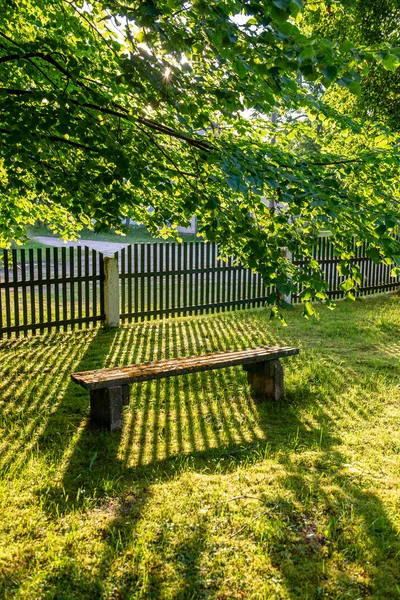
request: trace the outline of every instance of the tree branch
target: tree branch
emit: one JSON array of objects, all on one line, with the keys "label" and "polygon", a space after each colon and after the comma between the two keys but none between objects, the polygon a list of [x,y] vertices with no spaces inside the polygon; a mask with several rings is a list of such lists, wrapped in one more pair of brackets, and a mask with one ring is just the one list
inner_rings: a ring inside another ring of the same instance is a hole
[{"label": "tree branch", "polygon": [[[212,149],[212,145],[205,141],[197,140],[185,135],[155,121],[141,117],[132,117],[125,108],[119,107],[120,110],[111,109],[88,102],[81,103],[76,100],[68,98],[68,102],[77,106],[84,108],[89,108],[99,112],[120,118],[130,122],[134,124],[139,123],[159,133],[173,137],[186,142],[190,145],[204,151],[210,152]],[[23,90],[7,88],[0,88],[0,93],[4,92],[11,95],[22,96],[33,96],[38,94],[31,90]],[[39,92],[44,96],[43,92]]]},{"label": "tree branch", "polygon": [[192,174],[188,174],[180,170],[176,163],[160,145],[156,141],[151,135],[150,133],[142,129],[142,131],[151,141],[158,149],[164,156],[174,167],[178,173],[194,191],[197,191],[190,181],[188,181],[187,176],[188,175],[196,177],[198,176]]},{"label": "tree branch", "polygon": [[[10,55],[0,58],[0,64],[3,63],[14,60],[21,60],[35,58],[39,58],[51,64],[55,67],[64,75],[70,80],[70,75],[67,69],[64,68],[59,62],[55,60],[51,54],[47,54],[40,52],[31,52],[23,55],[17,54]],[[0,35],[4,37],[9,40],[10,38],[1,32],[0,31]]]},{"label": "tree branch", "polygon": [[342,164],[355,163],[362,163],[366,162],[362,159],[349,159],[347,160],[330,161],[324,162],[316,162],[310,163],[311,165],[316,166],[325,166]]},{"label": "tree branch", "polygon": [[[61,137],[53,135],[48,135],[40,134],[40,135],[33,132],[29,132],[32,137],[38,137],[49,140],[53,142],[61,143],[72,146],[79,149],[86,150],[92,152],[98,152],[98,150],[89,146]],[[2,128],[0,128],[0,133],[7,134],[5,135],[10,135],[13,131]]]}]

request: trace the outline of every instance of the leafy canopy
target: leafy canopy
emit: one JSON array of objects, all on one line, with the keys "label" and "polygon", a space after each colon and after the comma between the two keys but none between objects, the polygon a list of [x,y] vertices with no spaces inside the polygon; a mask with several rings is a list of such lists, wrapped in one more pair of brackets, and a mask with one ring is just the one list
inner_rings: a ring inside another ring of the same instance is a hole
[{"label": "leafy canopy", "polygon": [[[400,250],[393,237],[398,218],[398,140],[393,125],[338,111],[339,99],[326,91],[343,90],[357,97],[363,92],[360,71],[377,67],[394,72],[400,55],[389,36],[368,45],[368,35],[349,43],[317,26],[314,12],[321,10],[321,2],[308,4],[305,12],[301,0],[231,0],[179,2],[175,0],[99,0],[90,5],[75,0],[0,0],[0,243],[23,238],[26,224],[40,217],[65,236],[72,236],[95,218],[97,228],[120,226],[120,215],[131,217],[162,233],[196,215],[202,236],[219,243],[226,254],[235,253],[246,265],[261,272],[266,282],[277,284],[271,303],[303,283],[302,299],[324,298],[325,283],[311,254],[314,238],[323,228],[331,231],[344,273],[349,275],[348,292],[359,282],[359,274],[349,263],[353,241],[369,241],[373,258],[396,263]],[[310,259],[307,268],[292,265],[281,249],[300,252]],[[323,7],[328,13],[349,6],[348,0]]]},{"label": "leafy canopy", "polygon": [[360,93],[356,96],[343,92],[343,88],[333,86],[328,95],[330,102],[340,103],[341,110],[363,119],[382,121],[396,131],[400,131],[400,72],[397,68],[396,49],[392,53],[391,48],[398,48],[400,44],[400,30],[399,26],[400,6],[398,0],[344,0],[339,4],[329,7],[329,11],[323,3],[307,5],[304,18],[315,34],[322,36],[328,36],[336,41],[344,51],[354,52],[356,48],[374,48],[378,58],[378,61],[361,61],[355,68],[360,78]]}]

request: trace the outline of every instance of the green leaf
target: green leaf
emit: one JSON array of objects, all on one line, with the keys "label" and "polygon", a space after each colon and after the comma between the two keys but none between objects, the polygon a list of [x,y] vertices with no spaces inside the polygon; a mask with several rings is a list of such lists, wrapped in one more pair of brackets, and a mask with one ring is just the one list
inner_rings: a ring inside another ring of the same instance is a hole
[{"label": "green leaf", "polygon": [[348,301],[355,301],[356,299],[355,295],[350,291],[348,291],[345,295],[345,299]]},{"label": "green leaf", "polygon": [[316,311],[313,305],[309,302],[305,302],[304,305],[304,311],[303,313],[306,318],[308,318],[316,315]]},{"label": "green leaf", "polygon": [[350,41],[346,40],[340,44],[340,51],[344,53],[348,52],[353,49],[354,46],[353,45]]},{"label": "green leaf", "polygon": [[236,60],[236,70],[240,78],[244,79],[248,73],[248,70],[243,62],[238,60],[237,62]]},{"label": "green leaf", "polygon": [[317,79],[318,78],[318,74],[317,73],[312,65],[302,65],[301,67],[300,65],[300,70],[303,75],[307,81],[313,81]]},{"label": "green leaf", "polygon": [[89,470],[91,470],[95,461],[96,461],[98,454],[97,450],[92,456],[90,462],[89,466]]},{"label": "green leaf", "polygon": [[290,16],[289,12],[280,8],[274,6],[274,7],[271,8],[271,17],[278,23],[282,23],[286,21]]},{"label": "green leaf", "polygon": [[372,247],[372,248],[367,249],[366,253],[368,257],[372,259],[375,264],[379,264],[381,259],[379,250],[376,248]]},{"label": "green leaf", "polygon": [[337,266],[337,270],[339,275],[342,276],[346,276],[350,274],[351,272],[351,271],[348,264],[344,263],[339,263]]},{"label": "green leaf", "polygon": [[291,0],[273,0],[273,2],[279,9],[286,10],[289,6],[291,4]]},{"label": "green leaf", "polygon": [[382,236],[387,231],[387,227],[385,223],[381,223],[378,227],[376,227],[375,231],[378,236]]},{"label": "green leaf", "polygon": [[329,66],[320,70],[326,79],[331,82],[332,81],[337,77],[338,70],[336,66]]},{"label": "green leaf", "polygon": [[388,53],[384,58],[383,57],[382,64],[385,69],[391,71],[395,71],[399,65],[399,61],[398,57],[393,54]]},{"label": "green leaf", "polygon": [[343,282],[340,286],[343,291],[346,292],[350,291],[351,290],[355,287],[355,283],[353,279],[351,278],[349,278]]},{"label": "green leaf", "polygon": [[302,60],[312,58],[315,56],[315,50],[314,46],[310,45],[306,45],[302,50],[300,53],[300,56]]},{"label": "green leaf", "polygon": [[348,86],[349,91],[353,94],[356,95],[360,95],[362,91],[361,85],[356,81],[352,81]]}]

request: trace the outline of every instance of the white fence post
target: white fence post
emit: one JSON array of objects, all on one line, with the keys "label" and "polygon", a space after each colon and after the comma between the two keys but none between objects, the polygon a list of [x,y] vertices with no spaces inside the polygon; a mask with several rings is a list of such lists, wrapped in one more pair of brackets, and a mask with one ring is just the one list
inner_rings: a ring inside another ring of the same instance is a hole
[{"label": "white fence post", "polygon": [[105,320],[104,325],[107,327],[119,327],[120,321],[119,292],[119,277],[118,258],[116,254],[115,256],[104,256],[104,300]]},{"label": "white fence post", "polygon": [[[294,260],[293,259],[293,256],[291,252],[286,248],[283,248],[282,251],[282,255],[290,261]],[[283,296],[283,299],[286,303],[291,304],[292,302],[292,296],[291,291],[290,293]]]}]

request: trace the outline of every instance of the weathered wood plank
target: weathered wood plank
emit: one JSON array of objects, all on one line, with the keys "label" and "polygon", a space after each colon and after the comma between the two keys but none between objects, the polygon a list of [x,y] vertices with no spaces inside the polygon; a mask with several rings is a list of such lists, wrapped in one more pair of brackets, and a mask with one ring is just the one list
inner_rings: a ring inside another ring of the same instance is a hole
[{"label": "weathered wood plank", "polygon": [[193,356],[112,368],[102,369],[93,371],[79,372],[71,374],[72,380],[89,390],[100,389],[131,384],[137,382],[158,379],[238,365],[242,365],[279,359],[284,357],[298,354],[300,349],[289,347],[269,347],[265,346],[235,351],[214,353],[201,356]]}]

